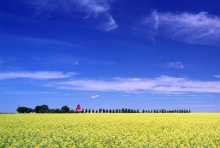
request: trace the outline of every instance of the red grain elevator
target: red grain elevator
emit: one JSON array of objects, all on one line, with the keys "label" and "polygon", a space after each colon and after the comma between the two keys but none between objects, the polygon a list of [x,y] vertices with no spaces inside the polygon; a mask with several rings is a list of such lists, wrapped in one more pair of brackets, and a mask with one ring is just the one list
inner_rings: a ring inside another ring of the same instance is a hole
[{"label": "red grain elevator", "polygon": [[82,112],[80,104],[78,104],[76,108],[76,111],[80,113],[82,113]]}]

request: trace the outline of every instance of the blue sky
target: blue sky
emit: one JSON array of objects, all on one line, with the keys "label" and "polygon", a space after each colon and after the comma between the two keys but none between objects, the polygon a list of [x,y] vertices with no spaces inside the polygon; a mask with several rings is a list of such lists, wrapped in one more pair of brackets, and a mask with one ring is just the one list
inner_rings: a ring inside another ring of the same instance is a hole
[{"label": "blue sky", "polygon": [[194,112],[220,112],[220,2],[216,0],[209,1],[203,0],[190,1],[186,0],[175,1],[171,0],[164,1],[156,0],[43,0],[0,0],[0,112],[16,112],[17,106],[25,106],[33,108],[38,105],[46,104],[51,108],[61,108],[64,104],[75,110],[77,104],[81,104],[82,108],[93,109],[105,108],[110,109],[122,108],[143,109],[190,109]]}]

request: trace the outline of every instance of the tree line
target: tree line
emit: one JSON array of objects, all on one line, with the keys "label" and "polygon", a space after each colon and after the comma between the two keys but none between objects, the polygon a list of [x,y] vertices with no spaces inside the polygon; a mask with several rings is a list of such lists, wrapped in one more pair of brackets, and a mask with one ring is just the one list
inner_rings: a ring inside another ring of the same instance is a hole
[{"label": "tree line", "polygon": [[144,109],[140,112],[139,109],[135,110],[136,109],[123,108],[121,109],[104,109],[94,110],[88,109],[82,110],[82,113],[187,113],[191,113],[191,110],[185,109],[177,109],[173,110],[159,109],[161,110],[156,109],[152,110],[144,110]]},{"label": "tree line", "polygon": [[33,109],[28,107],[18,107],[17,110],[18,113],[33,113],[31,112],[40,113],[75,113],[75,111],[73,110],[69,110],[71,109],[67,106],[62,106],[61,109],[57,108],[58,109],[51,109],[46,105],[40,105],[42,106],[37,106]]},{"label": "tree line", "polygon": [[[144,109],[140,112],[139,109],[121,108],[123,109],[101,109],[97,110],[91,109],[82,109],[81,113],[187,113],[191,113],[191,110],[187,109],[182,109],[168,110],[164,109],[144,110]],[[40,105],[42,106],[37,106],[33,109],[28,107],[18,107],[17,110],[18,113],[33,113],[31,112],[40,113],[80,113],[76,110],[72,110],[67,106],[63,106],[59,109],[60,108],[55,109],[51,109],[46,105]]]}]

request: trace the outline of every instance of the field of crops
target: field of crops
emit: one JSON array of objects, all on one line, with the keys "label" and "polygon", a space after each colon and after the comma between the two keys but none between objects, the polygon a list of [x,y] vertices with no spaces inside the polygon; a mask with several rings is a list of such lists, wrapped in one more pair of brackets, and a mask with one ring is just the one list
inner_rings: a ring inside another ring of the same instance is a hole
[{"label": "field of crops", "polygon": [[144,114],[138,113],[140,114],[8,114],[0,115],[0,148],[4,148],[11,147],[15,148],[26,147],[49,147],[53,148],[68,147],[84,148],[97,147],[104,148],[108,147],[115,148],[117,147],[124,148],[132,147],[137,148],[147,147],[156,148],[165,148],[163,147],[171,148],[175,147],[186,148],[195,147],[220,148],[220,114],[193,114],[195,113],[187,114]]}]

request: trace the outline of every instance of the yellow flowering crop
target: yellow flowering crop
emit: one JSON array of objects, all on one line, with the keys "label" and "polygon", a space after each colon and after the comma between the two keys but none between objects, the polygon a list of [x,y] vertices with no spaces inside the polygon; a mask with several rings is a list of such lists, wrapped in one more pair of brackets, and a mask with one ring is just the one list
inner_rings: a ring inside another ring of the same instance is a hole
[{"label": "yellow flowering crop", "polygon": [[220,114],[216,113],[184,114],[124,114],[103,114],[98,114],[4,114],[0,115],[0,148],[35,148],[39,147],[58,148],[65,147],[74,148],[105,148],[109,147],[114,148],[160,148],[172,148],[176,147],[183,148],[200,148],[204,147],[211,148],[220,148]]}]

